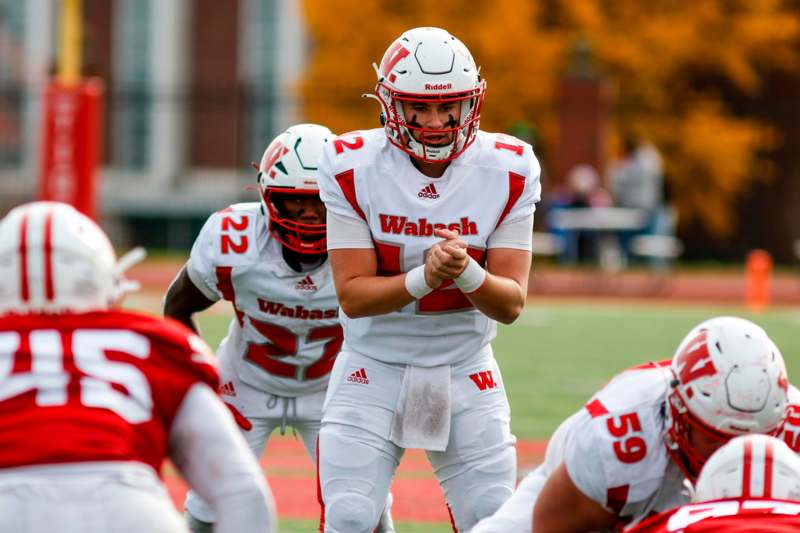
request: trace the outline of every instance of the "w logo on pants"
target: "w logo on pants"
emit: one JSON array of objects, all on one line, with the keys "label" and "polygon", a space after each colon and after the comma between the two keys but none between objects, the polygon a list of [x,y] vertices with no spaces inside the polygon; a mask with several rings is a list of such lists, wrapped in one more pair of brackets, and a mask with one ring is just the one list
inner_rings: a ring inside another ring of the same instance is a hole
[{"label": "w logo on pants", "polygon": [[497,386],[493,378],[492,371],[488,369],[487,371],[483,371],[469,375],[469,377],[481,391],[488,389],[492,389]]}]

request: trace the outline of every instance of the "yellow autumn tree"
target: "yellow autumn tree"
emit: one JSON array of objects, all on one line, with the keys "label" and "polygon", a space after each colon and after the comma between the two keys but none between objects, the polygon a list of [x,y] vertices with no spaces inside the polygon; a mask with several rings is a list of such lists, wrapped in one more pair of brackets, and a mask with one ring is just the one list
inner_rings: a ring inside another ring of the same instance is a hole
[{"label": "yellow autumn tree", "polygon": [[799,67],[800,17],[792,0],[700,0],[695,2],[620,0],[610,2],[599,0],[440,0],[433,2],[418,0],[304,0],[303,8],[310,35],[310,66],[300,84],[307,120],[322,122],[338,132],[377,127],[378,104],[360,99],[360,94],[372,90],[376,78],[370,64],[379,62],[386,47],[406,29],[417,26],[443,26],[465,42],[476,58],[489,85],[481,126],[488,131],[507,131],[517,124],[534,124],[547,154],[556,147],[559,80],[566,68],[571,48],[579,40],[590,44],[596,66],[616,87],[615,134],[633,133],[650,138],[663,152],[670,186],[683,223],[700,220],[713,234],[723,236],[735,229],[735,204],[755,181],[769,177],[768,156],[778,137],[768,124],[735,113],[727,103],[731,96],[758,100],[765,77],[775,70],[796,71]]}]

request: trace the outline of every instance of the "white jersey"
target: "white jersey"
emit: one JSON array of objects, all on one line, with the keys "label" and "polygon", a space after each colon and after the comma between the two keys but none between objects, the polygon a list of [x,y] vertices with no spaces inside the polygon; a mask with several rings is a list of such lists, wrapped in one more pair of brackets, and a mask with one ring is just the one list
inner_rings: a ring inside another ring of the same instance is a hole
[{"label": "white jersey", "polygon": [[[441,239],[433,234],[435,227],[457,230],[469,246],[469,254],[483,265],[491,235],[501,223],[518,221],[531,216],[540,197],[540,167],[529,144],[503,135],[479,132],[474,144],[450,164],[441,178],[430,178],[418,171],[408,155],[387,142],[383,128],[345,134],[325,147],[319,169],[320,194],[328,210],[338,215],[364,220],[370,229],[378,262],[378,275],[397,275],[423,264],[428,249]],[[341,314],[347,348],[388,363],[410,364],[427,367],[454,363],[479,353],[495,336],[496,322],[477,310],[450,280],[435,291],[397,311],[375,316],[354,319]]]},{"label": "white jersey", "polygon": [[[571,479],[582,493],[621,517],[618,529],[637,524],[650,516],[687,503],[689,499],[688,482],[667,452],[663,439],[666,429],[666,401],[671,377],[668,360],[634,367],[617,375],[580,410],[562,422],[550,438],[543,463],[524,478],[513,495],[494,516],[485,519],[473,529],[473,533],[498,533],[508,531],[530,533],[533,508],[548,478],[563,461]],[[800,450],[800,390],[790,384],[787,418],[780,436],[796,451]]]},{"label": "white jersey", "polygon": [[338,305],[328,261],[313,269],[300,273],[292,269],[283,258],[282,247],[271,235],[259,203],[242,203],[213,214],[208,220],[194,243],[187,266],[187,274],[201,292],[211,300],[224,299],[232,303],[236,316],[231,322],[227,336],[222,342],[218,351],[219,357],[228,359],[243,382],[274,394],[293,397],[326,389],[330,371],[342,344],[343,336],[338,314]]},{"label": "white jersey", "polygon": [[690,497],[683,474],[671,459],[665,445],[666,419],[665,411],[670,379],[669,361],[638,366],[618,374],[602,389],[573,417],[564,442],[563,459],[571,480],[582,493],[620,516],[620,525],[638,522],[650,515],[687,503]]}]

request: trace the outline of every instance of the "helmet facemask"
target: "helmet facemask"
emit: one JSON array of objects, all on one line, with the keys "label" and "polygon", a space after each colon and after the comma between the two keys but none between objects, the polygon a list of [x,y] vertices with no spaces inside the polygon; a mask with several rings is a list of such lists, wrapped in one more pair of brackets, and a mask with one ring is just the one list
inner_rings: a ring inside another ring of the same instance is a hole
[{"label": "helmet facemask", "polygon": [[[380,82],[376,85],[375,94],[383,109],[384,125],[387,136],[391,143],[415,158],[430,163],[441,163],[453,160],[464,152],[474,141],[480,126],[480,114],[485,93],[485,82],[481,81],[477,88],[465,92],[437,94],[433,95],[405,93],[391,89],[386,83]],[[457,117],[451,115],[451,120],[441,129],[425,128],[406,119],[406,114],[402,104],[415,102],[439,104],[446,103],[460,103],[461,107]],[[432,136],[444,135],[452,135],[452,141],[446,145],[439,145],[425,140]]]},{"label": "helmet facemask", "polygon": [[708,441],[718,443],[720,447],[736,435],[720,431],[706,424],[689,410],[676,387],[669,395],[667,401],[667,418],[668,428],[665,437],[667,448],[672,458],[690,480],[695,480],[709,456],[699,451],[693,443],[692,435],[701,435]]},{"label": "helmet facemask", "polygon": [[292,219],[283,204],[286,197],[304,195],[319,197],[319,192],[315,190],[311,191],[290,190],[285,192],[274,189],[268,189],[262,196],[262,201],[269,215],[268,228],[275,239],[288,249],[302,255],[318,255],[326,252],[326,226],[325,222],[314,224],[300,222]]}]

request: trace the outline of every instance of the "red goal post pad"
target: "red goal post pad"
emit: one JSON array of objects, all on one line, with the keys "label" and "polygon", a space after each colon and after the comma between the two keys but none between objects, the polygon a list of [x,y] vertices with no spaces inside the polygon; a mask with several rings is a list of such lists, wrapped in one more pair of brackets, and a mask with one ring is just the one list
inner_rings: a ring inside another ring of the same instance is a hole
[{"label": "red goal post pad", "polygon": [[102,107],[104,92],[104,82],[98,78],[87,78],[74,85],[65,85],[56,80],[50,82],[44,94],[39,185],[39,199],[68,203],[90,218],[97,220],[97,170],[100,152]]}]

